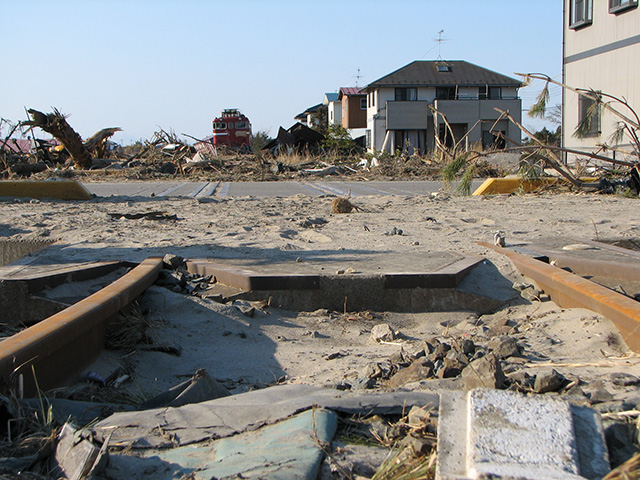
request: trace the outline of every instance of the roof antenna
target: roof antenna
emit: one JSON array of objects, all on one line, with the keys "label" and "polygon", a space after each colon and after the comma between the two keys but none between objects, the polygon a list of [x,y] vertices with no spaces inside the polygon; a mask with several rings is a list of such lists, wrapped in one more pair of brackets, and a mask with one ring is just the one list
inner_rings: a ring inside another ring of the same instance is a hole
[{"label": "roof antenna", "polygon": [[358,83],[361,78],[364,76],[360,75],[360,68],[358,68],[357,71],[357,75],[356,75],[353,77],[357,79],[356,80],[355,87],[357,88],[358,87]]},{"label": "roof antenna", "polygon": [[438,33],[438,38],[433,40],[438,43],[438,56],[437,61],[442,61],[441,53],[441,49],[442,43],[446,42],[448,40],[442,36],[444,30],[440,30]]}]

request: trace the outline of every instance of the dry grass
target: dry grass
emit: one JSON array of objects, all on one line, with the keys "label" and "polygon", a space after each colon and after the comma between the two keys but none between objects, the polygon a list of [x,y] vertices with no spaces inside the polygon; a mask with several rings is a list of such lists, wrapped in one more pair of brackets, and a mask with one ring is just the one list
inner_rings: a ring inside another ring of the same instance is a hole
[{"label": "dry grass", "polygon": [[106,341],[107,348],[114,350],[122,350],[126,352],[130,352],[134,350],[136,345],[139,343],[148,341],[148,333],[152,326],[152,324],[147,317],[141,310],[137,302],[133,302],[127,309],[120,312],[117,318],[112,325]]},{"label": "dry grass", "polygon": [[371,480],[429,480],[435,478],[436,462],[436,454],[435,449],[430,455],[417,455],[410,446],[388,457],[376,472]]},{"label": "dry grass", "polygon": [[640,479],[640,453],[635,455],[624,463],[613,470],[605,476],[603,480],[636,480]]}]

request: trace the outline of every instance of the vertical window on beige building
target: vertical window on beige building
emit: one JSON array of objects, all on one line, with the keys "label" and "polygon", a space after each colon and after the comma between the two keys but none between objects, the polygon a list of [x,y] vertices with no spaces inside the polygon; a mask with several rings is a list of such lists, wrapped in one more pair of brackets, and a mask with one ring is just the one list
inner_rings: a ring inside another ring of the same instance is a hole
[{"label": "vertical window on beige building", "polygon": [[578,114],[578,119],[579,123],[575,134],[579,137],[595,137],[601,135],[601,105],[594,96],[587,96],[579,95]]},{"label": "vertical window on beige building", "polygon": [[570,0],[570,28],[577,28],[591,24],[593,16],[593,0]]}]

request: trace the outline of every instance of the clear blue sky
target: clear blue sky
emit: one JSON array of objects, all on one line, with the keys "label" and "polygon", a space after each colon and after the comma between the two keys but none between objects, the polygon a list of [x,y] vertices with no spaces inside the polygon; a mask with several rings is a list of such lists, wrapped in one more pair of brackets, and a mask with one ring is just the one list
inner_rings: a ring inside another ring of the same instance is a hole
[{"label": "clear blue sky", "polygon": [[[119,126],[125,131],[114,136],[115,141],[127,143],[140,138],[150,138],[158,127],[199,137],[209,136],[213,119],[222,108],[240,108],[252,121],[254,133],[261,130],[275,136],[279,126],[290,127],[294,116],[308,107],[321,102],[325,92],[337,91],[341,86],[354,86],[360,68],[359,86],[363,86],[417,59],[465,60],[513,77],[514,72],[542,72],[560,79],[562,43],[562,3],[558,0],[107,0],[0,0],[0,30],[2,69],[0,76],[0,117],[14,121],[26,119],[24,107],[49,112],[53,106],[70,116],[69,123],[85,138],[104,127]],[[520,91],[524,109],[531,105],[543,85],[537,83]],[[551,105],[560,103],[560,88],[552,88]],[[537,129],[542,123],[524,117],[526,125]],[[439,52],[437,40],[439,31],[444,30]]]}]

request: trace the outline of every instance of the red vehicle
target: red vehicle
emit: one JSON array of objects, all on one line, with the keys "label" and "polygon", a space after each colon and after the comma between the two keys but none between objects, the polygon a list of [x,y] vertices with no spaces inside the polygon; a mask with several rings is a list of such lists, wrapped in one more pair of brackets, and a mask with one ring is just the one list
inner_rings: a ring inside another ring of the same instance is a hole
[{"label": "red vehicle", "polygon": [[237,109],[223,109],[219,117],[213,119],[213,133],[212,142],[214,147],[227,147],[240,150],[250,150],[251,146],[251,125],[248,118]]}]

